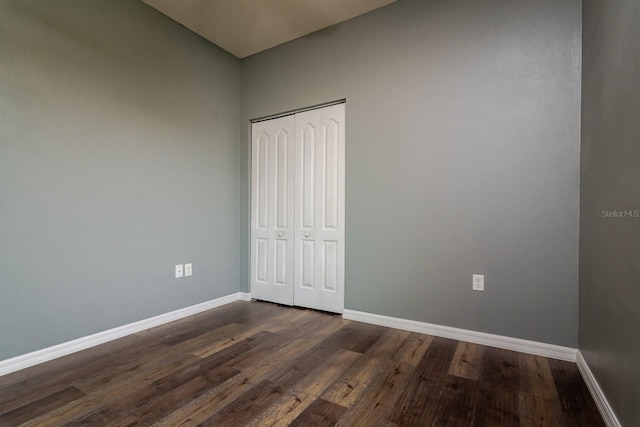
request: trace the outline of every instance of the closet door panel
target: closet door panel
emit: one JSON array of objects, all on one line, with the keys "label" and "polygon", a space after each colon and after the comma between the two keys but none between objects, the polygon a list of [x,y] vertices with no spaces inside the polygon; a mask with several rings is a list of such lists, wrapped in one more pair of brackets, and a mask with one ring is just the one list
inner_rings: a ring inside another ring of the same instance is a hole
[{"label": "closet door panel", "polygon": [[307,251],[296,250],[295,270],[301,272],[295,276],[294,304],[312,308],[341,313],[344,307],[344,214],[345,132],[344,128],[345,118],[344,104],[332,106],[300,113],[295,116],[296,140],[296,208],[296,229],[295,244],[297,249],[313,245],[313,281],[309,284],[309,273],[312,269],[307,264],[311,262]]},{"label": "closet door panel", "polygon": [[252,124],[252,189],[251,212],[251,292],[253,298],[265,300],[289,305],[293,305],[293,258],[294,217],[293,208],[294,178],[294,120],[293,115],[272,120]]},{"label": "closet door panel", "polygon": [[299,195],[301,215],[301,224],[303,229],[308,230],[313,230],[315,226],[316,180],[315,169],[316,171],[316,129],[311,123],[307,123],[304,129],[300,130],[300,141],[297,147],[302,157],[300,161],[300,171],[296,175],[300,182],[301,191]]}]

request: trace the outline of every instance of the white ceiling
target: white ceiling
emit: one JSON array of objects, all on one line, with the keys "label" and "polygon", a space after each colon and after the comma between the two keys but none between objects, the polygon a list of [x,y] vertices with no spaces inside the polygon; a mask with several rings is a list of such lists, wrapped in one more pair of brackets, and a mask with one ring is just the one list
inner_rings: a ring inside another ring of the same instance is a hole
[{"label": "white ceiling", "polygon": [[243,58],[256,53],[368,12],[398,0],[141,0],[164,14],[239,58]]}]

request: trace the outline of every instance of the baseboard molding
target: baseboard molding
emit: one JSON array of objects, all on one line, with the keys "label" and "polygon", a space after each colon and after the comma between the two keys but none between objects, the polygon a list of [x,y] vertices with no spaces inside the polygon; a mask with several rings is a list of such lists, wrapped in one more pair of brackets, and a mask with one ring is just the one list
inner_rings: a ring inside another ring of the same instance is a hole
[{"label": "baseboard molding", "polygon": [[343,318],[356,321],[415,332],[489,346],[514,351],[547,357],[560,360],[575,362],[577,350],[572,348],[503,336],[450,327],[410,320],[345,309],[343,313]]},{"label": "baseboard molding", "polygon": [[250,294],[240,292],[219,298],[132,323],[53,346],[4,360],[0,361],[0,376],[14,372],[79,351],[154,327],[237,301],[250,301]]},{"label": "baseboard molding", "polygon": [[579,350],[577,353],[576,362],[578,368],[595,402],[605,422],[608,427],[622,427],[598,383],[588,365]]}]

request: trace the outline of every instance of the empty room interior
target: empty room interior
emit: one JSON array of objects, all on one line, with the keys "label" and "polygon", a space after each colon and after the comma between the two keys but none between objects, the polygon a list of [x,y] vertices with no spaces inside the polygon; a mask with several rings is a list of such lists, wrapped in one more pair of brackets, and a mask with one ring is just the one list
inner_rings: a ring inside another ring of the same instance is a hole
[{"label": "empty room interior", "polygon": [[347,1],[119,0],[0,0],[0,425],[583,425],[640,426],[640,3],[636,0],[361,0]]}]

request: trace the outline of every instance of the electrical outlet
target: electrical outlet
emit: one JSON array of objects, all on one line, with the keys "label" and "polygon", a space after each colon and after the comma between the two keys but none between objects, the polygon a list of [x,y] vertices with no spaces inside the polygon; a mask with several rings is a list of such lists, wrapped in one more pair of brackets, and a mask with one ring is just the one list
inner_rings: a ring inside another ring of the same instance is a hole
[{"label": "electrical outlet", "polygon": [[183,265],[181,264],[175,266],[175,276],[176,278],[180,278],[183,277]]},{"label": "electrical outlet", "polygon": [[184,272],[185,277],[192,276],[192,263],[188,263],[184,265],[186,266],[185,267]]},{"label": "electrical outlet", "polygon": [[484,291],[484,275],[480,275],[474,274],[472,277],[472,289],[475,291]]}]

